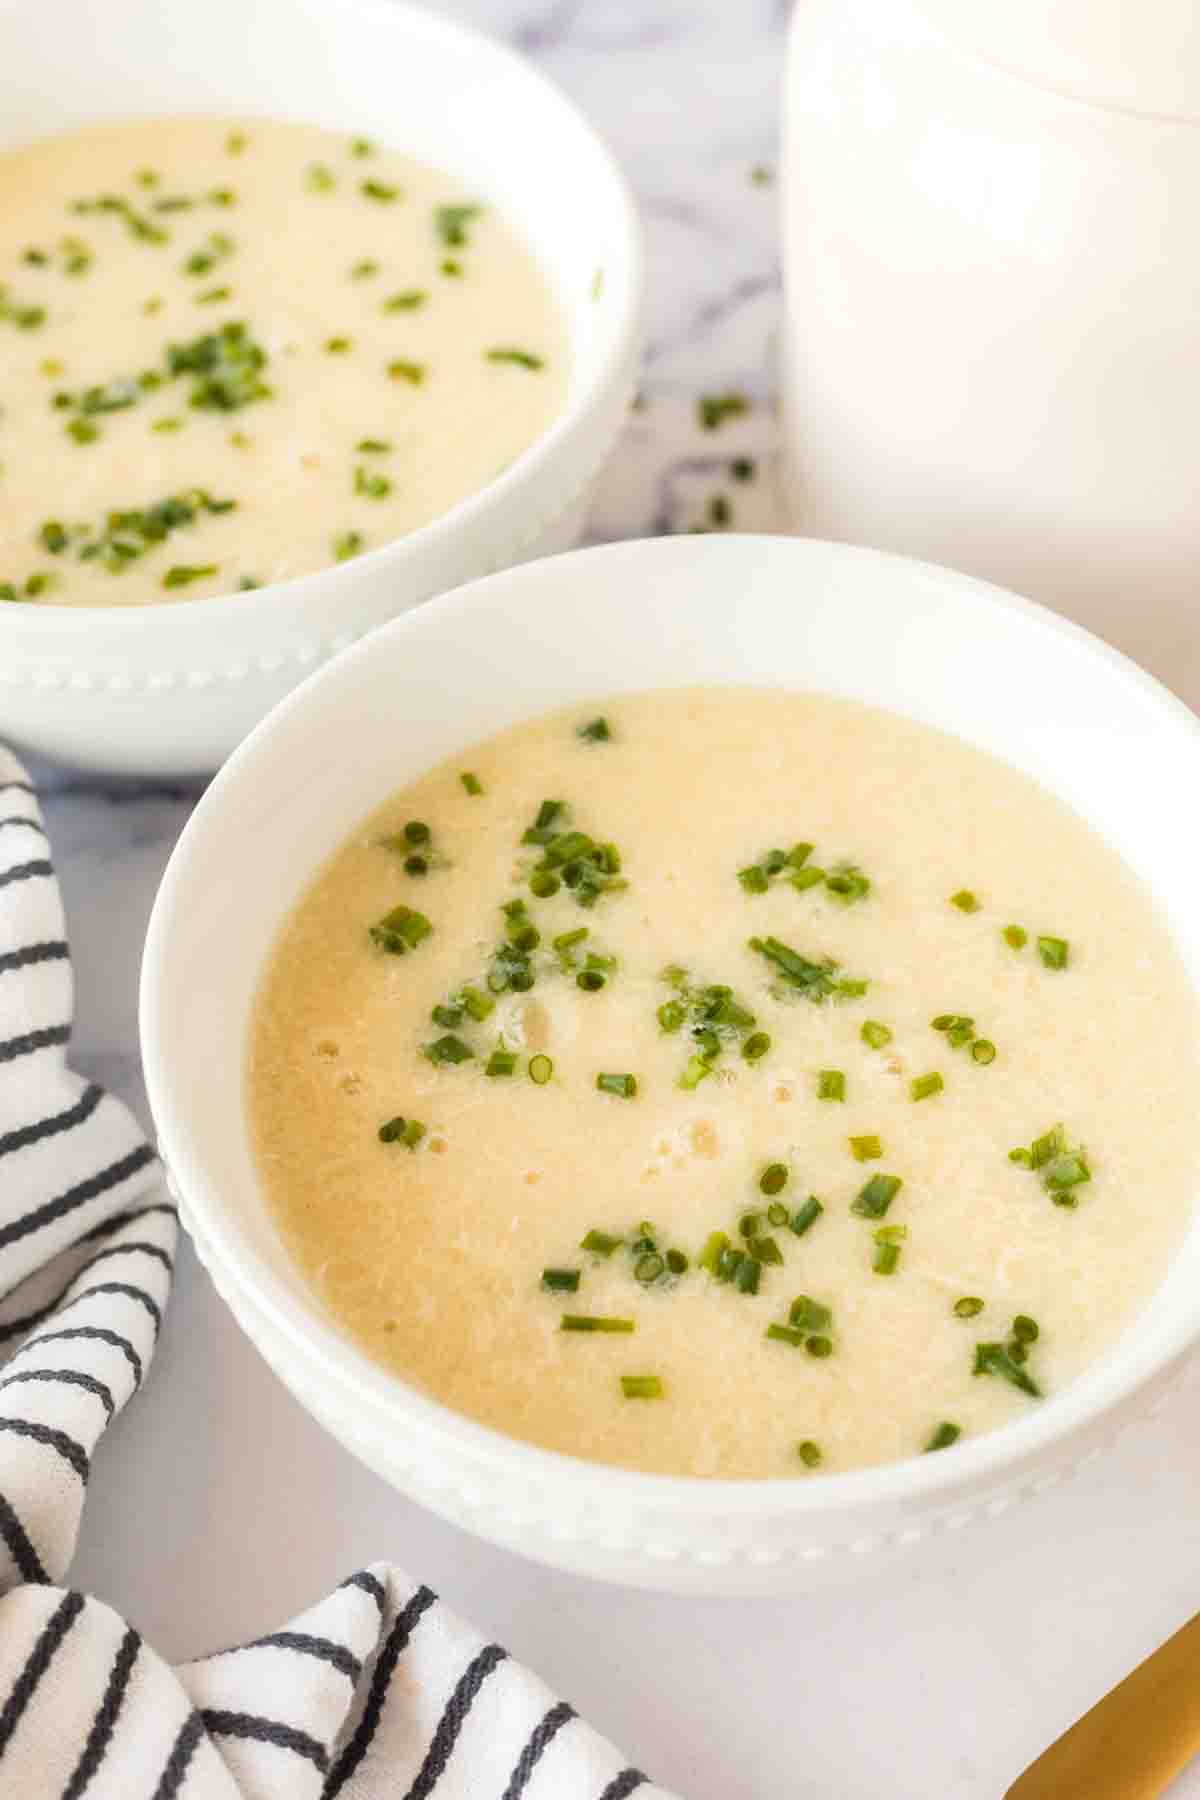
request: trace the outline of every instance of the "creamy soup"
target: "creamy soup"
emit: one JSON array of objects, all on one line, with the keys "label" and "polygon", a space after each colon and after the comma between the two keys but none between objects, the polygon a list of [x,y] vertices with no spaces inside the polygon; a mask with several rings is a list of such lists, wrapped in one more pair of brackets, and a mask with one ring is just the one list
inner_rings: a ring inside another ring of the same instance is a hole
[{"label": "creamy soup", "polygon": [[0,598],[69,605],[138,604],[227,594],[322,568],[424,525],[497,476],[548,427],[563,406],[570,360],[563,318],[527,246],[477,191],[369,141],[288,123],[192,118],[86,129],[0,157]]},{"label": "creamy soup", "polygon": [[941,1449],[1031,1413],[1101,1355],[1147,1303],[1190,1216],[1200,1160],[1200,1017],[1191,983],[1150,898],[1109,847],[1056,799],[1014,769],[931,729],[833,698],[729,688],[621,698],[524,724],[422,777],[357,828],[298,903],[269,962],[252,1028],[248,1098],[259,1169],[286,1243],[327,1309],[372,1356],[463,1414],[543,1446],[637,1469],[708,1476],[804,1478]]}]

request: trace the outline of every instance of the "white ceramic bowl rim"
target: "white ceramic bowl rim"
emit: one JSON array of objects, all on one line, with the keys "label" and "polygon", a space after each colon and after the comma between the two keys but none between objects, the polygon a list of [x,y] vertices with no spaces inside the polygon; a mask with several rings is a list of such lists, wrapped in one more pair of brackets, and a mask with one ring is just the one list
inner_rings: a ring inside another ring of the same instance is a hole
[{"label": "white ceramic bowl rim", "polygon": [[[587,139],[624,211],[629,258],[623,267],[605,271],[608,329],[602,352],[596,356],[585,382],[570,392],[562,414],[498,475],[426,524],[359,554],[356,566],[384,569],[388,563],[454,535],[552,462],[563,438],[575,432],[597,398],[619,374],[631,338],[636,332],[644,280],[641,225],[629,184],[612,151],[588,119],[556,84],[518,53],[487,34],[409,0],[337,0],[346,30],[354,30],[354,13],[385,18],[390,29],[403,22],[427,36],[470,47],[479,59],[508,66],[571,115],[576,129]],[[304,596],[305,591],[329,581],[329,566],[268,584],[253,593],[174,601],[159,609],[177,617],[200,616],[218,642],[223,625]],[[46,633],[77,634],[77,609],[17,601],[17,609],[36,608],[39,625]],[[88,605],[89,619],[128,621],[130,608],[121,605]],[[3,613],[13,616],[11,604]]]},{"label": "white ceramic bowl rim", "polygon": [[[730,1480],[645,1473],[579,1459],[507,1436],[447,1408],[371,1360],[323,1315],[315,1299],[304,1306],[247,1244],[233,1206],[214,1189],[188,1123],[186,1095],[173,1080],[164,1052],[163,979],[177,917],[186,906],[189,888],[203,877],[208,829],[231,794],[253,785],[256,764],[279,725],[304,714],[324,686],[353,683],[357,669],[379,655],[381,645],[410,642],[458,617],[469,619],[487,600],[487,589],[523,573],[511,570],[477,580],[396,619],[346,651],[296,689],[252,732],[214,780],[182,834],[163,878],[147,934],[140,1004],[140,1026],[147,1086],[162,1149],[199,1236],[218,1250],[222,1275],[251,1296],[253,1304],[303,1357],[317,1357],[348,1400],[358,1396],[389,1413],[397,1431],[410,1424],[436,1454],[438,1439],[472,1456],[477,1471],[490,1465],[520,1472],[531,1488],[543,1481],[561,1495],[574,1486],[593,1508],[611,1502],[679,1519],[716,1512],[734,1516],[852,1515],[881,1503],[952,1502],[957,1491],[1010,1477],[1015,1467],[1033,1469],[1054,1442],[1097,1420],[1180,1357],[1200,1337],[1200,1309],[1177,1320],[1157,1349],[1133,1332],[1108,1356],[1026,1417],[957,1446],[951,1456],[925,1456],[844,1473],[763,1480]],[[729,559],[731,592],[735,592],[738,559],[761,545],[792,544],[798,559],[825,557],[895,575],[898,587],[916,575],[972,608],[1013,615],[1070,644],[1082,662],[1097,662],[1191,737],[1200,761],[1200,721],[1160,683],[1109,645],[1044,607],[936,564],[825,541],[724,534],[704,539],[704,555]],[[669,565],[694,539],[635,540],[577,551],[530,566],[561,573],[564,589],[582,560],[609,559],[618,582],[622,556]]]}]

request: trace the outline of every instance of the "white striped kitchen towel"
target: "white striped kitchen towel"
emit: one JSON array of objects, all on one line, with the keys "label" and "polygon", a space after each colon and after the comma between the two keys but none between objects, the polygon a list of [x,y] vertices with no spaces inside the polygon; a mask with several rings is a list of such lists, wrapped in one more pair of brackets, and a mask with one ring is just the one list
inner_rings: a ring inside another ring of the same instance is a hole
[{"label": "white striped kitchen towel", "polygon": [[73,1554],[95,1443],[148,1371],[168,1299],[177,1225],[152,1152],[124,1107],[67,1068],[74,991],[60,898],[34,790],[18,762],[0,745],[0,1358],[0,1562],[0,1800],[386,1800],[626,1800],[670,1800],[530,1673],[480,1637],[398,1569],[384,1564],[360,1571],[302,1616],[254,1641],[172,1669],[111,1608],[61,1585]]}]

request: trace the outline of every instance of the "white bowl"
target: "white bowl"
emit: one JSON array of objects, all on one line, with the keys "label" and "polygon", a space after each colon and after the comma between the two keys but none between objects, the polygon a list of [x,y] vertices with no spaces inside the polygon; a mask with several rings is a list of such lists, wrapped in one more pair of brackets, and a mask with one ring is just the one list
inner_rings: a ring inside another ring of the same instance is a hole
[{"label": "white bowl", "polygon": [[752,1482],[660,1477],[590,1464],[518,1442],[459,1416],[369,1360],[328,1316],[291,1264],[265,1206],[249,1144],[243,1092],[247,1028],[260,971],[285,914],[348,829],[397,787],[491,733],[545,710],[617,693],[695,683],[749,683],[819,690],[874,703],[956,734],[1032,774],[1089,820],[1157,892],[1193,977],[1200,971],[1200,850],[1180,816],[1179,799],[1200,784],[1200,726],[1178,701],[1128,661],[1052,613],[951,571],[859,549],[789,538],[701,536],[625,543],[528,564],[472,584],[388,625],[315,676],[252,735],[209,788],[175,850],[152,913],[143,971],[141,1030],[149,1093],[164,1156],[198,1251],[240,1323],[300,1402],[373,1469],[445,1517],[538,1559],[597,1576],[688,1591],[773,1593],[1000,1511],[1062,1477],[1153,1401],[1196,1336],[1200,1319],[1200,1224],[1194,1227],[1148,1311],[1099,1364],[1026,1418],[944,1455],[815,1479]]},{"label": "white bowl", "polygon": [[0,4],[0,150],[101,120],[197,113],[289,118],[370,136],[449,171],[504,210],[531,245],[568,319],[574,367],[565,414],[497,480],[423,528],[341,565],[245,595],[159,606],[74,608],[22,603],[0,606],[0,735],[77,764],[135,773],[175,775],[212,770],[270,707],[318,664],[378,623],[464,580],[578,540],[589,489],[625,421],[636,372],[642,275],[639,227],[627,187],[609,152],[565,98],[519,57],[470,30],[395,0],[113,0],[97,7],[84,0],[3,0]]}]

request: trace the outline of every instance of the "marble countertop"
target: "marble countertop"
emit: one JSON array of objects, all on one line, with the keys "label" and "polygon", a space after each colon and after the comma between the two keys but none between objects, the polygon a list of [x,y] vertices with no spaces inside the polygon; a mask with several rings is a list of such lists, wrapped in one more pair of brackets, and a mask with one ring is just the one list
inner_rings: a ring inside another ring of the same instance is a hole
[{"label": "marble countertop", "polygon": [[[99,1451],[74,1580],[120,1607],[165,1654],[179,1659],[272,1627],[359,1563],[381,1556],[402,1563],[535,1668],[659,1780],[692,1800],[879,1800],[997,1800],[1024,1762],[1200,1606],[1200,1446],[1194,1378],[1081,1478],[985,1528],[945,1538],[912,1561],[800,1599],[700,1602],[600,1587],[538,1568],[476,1542],[420,1511],[356,1465],[301,1412],[239,1334],[187,1251],[153,1380]],[[650,308],[644,398],[603,486],[590,526],[598,541],[698,523],[735,454],[761,459],[761,479],[733,490],[737,525],[769,529],[774,519],[769,473],[778,281],[774,190],[750,171],[774,166],[786,0],[454,0],[448,9],[528,52],[579,101],[614,145],[636,189],[649,232]],[[146,1112],[137,1055],[136,982],[142,937],[156,883],[196,795],[190,788],[112,784],[39,768],[78,962],[77,1065]],[[697,394],[729,387],[753,397],[753,412],[715,437],[696,428]],[[1196,1772],[1178,1784],[1173,1797],[1200,1796]]]}]

